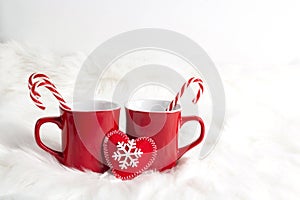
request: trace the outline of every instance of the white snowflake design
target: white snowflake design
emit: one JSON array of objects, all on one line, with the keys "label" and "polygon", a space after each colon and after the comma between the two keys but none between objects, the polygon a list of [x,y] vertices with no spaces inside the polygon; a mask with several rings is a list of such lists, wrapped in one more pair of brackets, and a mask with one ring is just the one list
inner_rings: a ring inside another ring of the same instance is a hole
[{"label": "white snowflake design", "polygon": [[122,142],[118,142],[117,147],[117,149],[112,156],[112,158],[113,158],[119,162],[119,167],[122,169],[127,169],[127,167],[137,167],[138,163],[139,163],[138,159],[140,158],[143,153],[140,148],[136,148],[136,144],[135,140],[130,140],[126,143]]}]

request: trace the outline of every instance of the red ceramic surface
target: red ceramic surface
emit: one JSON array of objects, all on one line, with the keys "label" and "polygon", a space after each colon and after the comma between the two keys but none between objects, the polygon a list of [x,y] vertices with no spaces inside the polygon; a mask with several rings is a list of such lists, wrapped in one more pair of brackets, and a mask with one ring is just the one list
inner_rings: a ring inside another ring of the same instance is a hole
[{"label": "red ceramic surface", "polygon": [[[35,128],[35,134],[36,144],[44,150],[57,158],[58,161],[67,166],[81,170],[90,170],[102,173],[109,169],[105,162],[104,156],[102,150],[102,145],[105,134],[106,134],[113,130],[117,130],[119,127],[119,121],[120,107],[109,109],[105,109],[93,111],[70,111],[60,108],[61,116],[57,117],[47,117],[39,119],[36,123]],[[61,129],[62,143],[62,151],[57,151],[52,149],[42,142],[40,136],[40,127],[45,123],[54,123]]]},{"label": "red ceramic surface", "polygon": [[[197,116],[191,116],[181,117],[181,108],[173,111],[142,111],[143,104],[145,101],[146,107],[149,107],[149,104],[153,103],[153,106],[159,106],[163,107],[167,106],[169,102],[161,101],[146,100],[137,102],[141,108],[139,109],[131,109],[132,106],[126,106],[126,133],[132,138],[144,137],[148,137],[152,138],[157,146],[157,155],[155,161],[149,169],[162,171],[173,167],[176,165],[176,161],[181,158],[184,154],[186,152],[197,145],[203,140],[205,131],[205,127],[203,122],[201,118]],[[178,138],[179,130],[183,124],[190,121],[195,121],[200,124],[201,130],[198,138],[190,144],[180,148],[178,148]]]}]

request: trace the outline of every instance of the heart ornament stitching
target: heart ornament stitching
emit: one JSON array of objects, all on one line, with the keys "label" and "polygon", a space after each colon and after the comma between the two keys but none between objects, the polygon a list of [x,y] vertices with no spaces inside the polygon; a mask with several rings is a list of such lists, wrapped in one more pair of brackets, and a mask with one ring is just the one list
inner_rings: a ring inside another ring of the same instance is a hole
[{"label": "heart ornament stitching", "polygon": [[114,130],[107,134],[104,139],[103,144],[103,150],[105,159],[108,165],[112,169],[112,173],[118,178],[124,180],[129,180],[134,178],[146,170],[151,166],[155,159],[157,154],[157,147],[153,139],[146,137],[140,137],[136,139],[130,139],[126,134],[119,130]]}]

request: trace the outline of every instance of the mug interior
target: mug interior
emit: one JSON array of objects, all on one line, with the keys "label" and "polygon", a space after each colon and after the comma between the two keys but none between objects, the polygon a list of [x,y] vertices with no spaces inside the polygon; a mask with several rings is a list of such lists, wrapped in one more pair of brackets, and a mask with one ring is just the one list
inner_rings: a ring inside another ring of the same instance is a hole
[{"label": "mug interior", "polygon": [[172,111],[166,111],[167,107],[168,108],[170,101],[160,100],[133,100],[135,101],[130,101],[126,103],[125,108],[129,110],[139,111],[150,112],[176,112],[181,110],[181,107],[178,103]]},{"label": "mug interior", "polygon": [[[101,100],[88,100],[86,101],[77,102],[73,103],[73,105],[71,111],[83,112],[98,111],[106,111],[120,109],[120,106],[117,104],[113,102]],[[62,108],[60,108],[63,110],[66,110]]]}]

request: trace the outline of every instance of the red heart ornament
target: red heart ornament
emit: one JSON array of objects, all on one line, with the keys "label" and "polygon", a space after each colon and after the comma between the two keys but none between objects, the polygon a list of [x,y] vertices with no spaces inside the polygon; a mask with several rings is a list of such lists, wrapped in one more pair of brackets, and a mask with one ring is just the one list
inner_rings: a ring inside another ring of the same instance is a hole
[{"label": "red heart ornament", "polygon": [[153,139],[146,137],[142,137],[135,139],[130,139],[126,134],[119,130],[114,130],[107,134],[103,142],[103,146],[104,156],[109,167],[112,168],[112,171],[115,176],[123,180],[128,180],[132,179],[140,174],[151,166],[155,159],[157,152],[157,147]]}]

